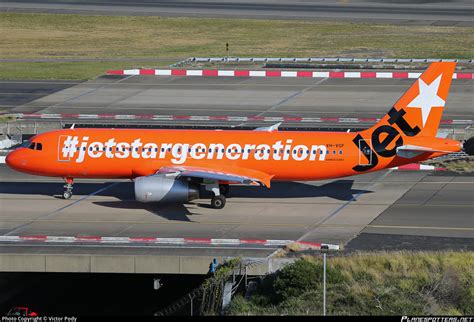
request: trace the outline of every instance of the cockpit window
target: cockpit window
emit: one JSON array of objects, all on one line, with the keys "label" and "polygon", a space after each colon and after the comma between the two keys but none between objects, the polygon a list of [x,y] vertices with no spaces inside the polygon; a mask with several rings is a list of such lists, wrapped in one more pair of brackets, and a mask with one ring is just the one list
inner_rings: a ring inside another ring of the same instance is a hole
[{"label": "cockpit window", "polygon": [[19,148],[27,148],[33,150],[37,150],[41,151],[42,149],[42,143],[37,142],[25,141],[23,143],[19,145]]},{"label": "cockpit window", "polygon": [[19,146],[19,148],[23,148],[21,147],[25,148],[29,147],[31,145],[31,141],[27,140],[29,141],[23,141]]}]

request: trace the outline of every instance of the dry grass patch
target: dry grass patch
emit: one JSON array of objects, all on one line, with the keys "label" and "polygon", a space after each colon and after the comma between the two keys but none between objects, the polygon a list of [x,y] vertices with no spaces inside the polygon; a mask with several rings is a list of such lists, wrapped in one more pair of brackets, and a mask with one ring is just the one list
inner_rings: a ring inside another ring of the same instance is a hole
[{"label": "dry grass patch", "polygon": [[0,13],[0,27],[1,33],[0,56],[4,58],[13,57],[161,57],[216,56],[226,55],[225,42],[230,44],[230,56],[296,56],[357,55],[363,57],[377,56],[459,58],[472,58],[474,51],[474,39],[472,35],[474,28],[470,27],[423,26],[399,26],[382,24],[316,21],[255,20],[237,19],[183,18],[112,16],[95,16],[52,14],[34,14]]},{"label": "dry grass patch", "polygon": [[[403,252],[385,252],[356,254],[333,257],[328,260],[327,272],[328,290],[327,288],[328,314],[333,315],[471,315],[474,311],[474,252]],[[255,293],[247,299],[239,295],[235,296],[229,309],[228,314],[257,315],[263,314],[274,315],[322,315],[322,256],[307,256],[289,265],[278,272],[267,276],[260,285]]]}]

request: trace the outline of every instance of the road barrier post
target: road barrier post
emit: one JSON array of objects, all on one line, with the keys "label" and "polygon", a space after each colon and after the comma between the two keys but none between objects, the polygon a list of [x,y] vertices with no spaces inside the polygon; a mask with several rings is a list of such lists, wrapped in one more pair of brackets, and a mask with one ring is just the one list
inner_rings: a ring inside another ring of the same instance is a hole
[{"label": "road barrier post", "polygon": [[326,263],[327,253],[329,249],[328,245],[321,245],[321,251],[323,254],[323,316],[326,316]]}]

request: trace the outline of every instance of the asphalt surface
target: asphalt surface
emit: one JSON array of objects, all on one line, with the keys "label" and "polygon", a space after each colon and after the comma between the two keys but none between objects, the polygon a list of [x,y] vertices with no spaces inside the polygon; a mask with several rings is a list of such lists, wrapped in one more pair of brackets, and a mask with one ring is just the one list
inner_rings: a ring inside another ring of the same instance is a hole
[{"label": "asphalt surface", "polygon": [[[97,79],[78,84],[60,81],[42,82],[2,82],[12,95],[3,109],[14,113],[137,114],[212,116],[313,117],[348,117],[382,117],[415,80],[408,79],[311,79],[301,78],[289,79],[244,77],[240,78],[133,76],[104,76]],[[474,84],[474,80],[453,80],[443,119],[473,119],[472,109]],[[261,126],[262,122],[191,120],[182,119],[172,124],[190,125]],[[35,94],[38,86],[50,86],[52,91],[68,87],[50,95],[46,95],[26,104],[21,100],[31,93]],[[301,126],[301,122],[284,122],[283,126]],[[305,126],[320,127],[320,122],[305,122]],[[150,124],[170,124],[169,121],[151,120]],[[124,120],[129,125],[139,120]],[[349,126],[358,127],[357,123]]]},{"label": "asphalt surface", "polygon": [[396,249],[425,250],[432,250],[455,249],[474,250],[474,201],[472,197],[474,189],[474,174],[467,176],[453,176],[449,173],[434,172],[416,184],[392,205],[383,212],[366,227],[357,238],[353,239],[347,246],[347,250],[392,250]]},{"label": "asphalt surface", "polygon": [[[208,206],[209,200],[197,200],[185,205],[144,205],[134,201],[133,184],[125,181],[113,186],[111,181],[77,181],[72,201],[58,198],[62,191],[62,180],[38,177],[16,173],[0,165],[0,234],[17,235],[51,235],[138,236],[299,240],[343,244],[351,240],[348,249],[389,249],[402,244],[409,248],[420,247],[418,241],[425,240],[422,244],[431,249],[442,247],[465,249],[470,247],[474,232],[472,191],[474,187],[474,177],[431,174],[427,172],[402,172],[388,171],[329,181],[275,183],[270,190],[253,187],[233,186],[225,209],[216,211]],[[19,89],[18,100],[10,99],[7,109],[14,112],[197,115],[340,117],[381,117],[414,80],[217,78],[147,77],[132,77],[105,77],[79,84],[58,81],[44,82],[5,82],[12,91]],[[454,80],[444,117],[446,119],[472,119],[472,80]],[[24,103],[22,93],[36,92],[39,86],[45,95],[36,100]],[[20,252],[39,252],[43,246],[30,246],[15,247]],[[220,250],[230,256],[249,251],[241,248]],[[168,250],[138,247],[141,252],[168,252]],[[194,253],[206,252],[206,247],[201,249],[185,249],[180,251]],[[448,238],[456,241],[449,244],[438,238]],[[101,253],[109,249],[97,247],[93,251]],[[105,187],[110,187],[95,195],[90,195]],[[62,250],[63,246],[59,245],[51,249]]]},{"label": "asphalt surface", "polygon": [[[210,200],[198,200],[185,205],[145,205],[134,201],[133,183],[126,181],[76,203],[76,201],[112,183],[101,181],[78,181],[74,188],[73,200],[63,200],[57,197],[62,191],[62,180],[18,174],[4,165],[0,169],[1,180],[0,193],[0,204],[2,208],[0,233],[11,235],[55,235],[138,236],[261,239],[283,239],[294,240],[315,229],[314,225],[327,217],[352,199],[355,194],[362,194],[361,199],[368,199],[364,206],[377,212],[383,207],[384,203],[374,199],[372,190],[367,190],[377,179],[380,174],[373,174],[346,180],[304,183],[274,183],[271,190],[255,187],[233,186],[226,205],[223,211],[212,209],[208,206]],[[388,186],[386,190],[400,195],[413,183],[402,182]],[[319,236],[308,236],[308,240],[316,241]],[[397,177],[392,176],[396,182]]]},{"label": "asphalt surface", "polygon": [[461,25],[472,25],[473,6],[469,1],[416,1],[409,3],[391,3],[387,1],[305,1],[271,0],[244,1],[240,0],[188,0],[174,1],[164,0],[149,1],[145,0],[132,2],[124,0],[88,0],[84,1],[66,0],[21,0],[19,1],[8,1],[0,3],[0,10],[12,12],[34,12],[115,15],[172,16],[234,17],[243,18],[290,19],[328,19],[333,20],[338,19],[356,21],[373,21],[414,24]]},{"label": "asphalt surface", "polygon": [[388,234],[366,233],[361,233],[360,235],[348,243],[344,249],[345,252],[376,251],[398,251],[403,250],[416,251],[453,250],[474,251],[474,238],[444,237],[408,235]]},{"label": "asphalt surface", "polygon": [[[344,244],[359,234],[364,233],[349,244],[350,249],[359,244],[361,249],[367,249],[366,235],[377,240],[371,249],[382,249],[396,246],[398,241],[415,236],[463,239],[462,243],[451,242],[452,248],[471,248],[474,243],[474,226],[472,193],[474,186],[474,176],[457,176],[446,174],[442,176],[424,171],[415,172],[387,171],[335,180],[302,183],[298,182],[275,183],[270,190],[260,188],[233,186],[226,206],[222,211],[208,208],[208,200],[202,199],[183,205],[144,205],[133,200],[133,183],[123,182],[93,196],[89,194],[112,183],[82,180],[76,183],[72,200],[63,200],[58,197],[62,190],[62,180],[18,174],[3,165],[0,169],[0,231],[1,235],[106,236],[224,238],[298,240]],[[181,252],[197,254],[209,252],[209,247],[198,248],[179,247]],[[241,254],[252,250],[241,248],[225,248],[217,248],[226,254]],[[171,250],[137,246],[133,251],[159,253]],[[425,248],[438,249],[445,247],[445,243],[427,242]],[[19,244],[15,249],[23,251],[38,251],[43,245],[22,249]],[[91,247],[93,252],[109,251],[106,246]],[[66,246],[58,245],[53,248],[62,251]],[[268,254],[268,249],[255,250]]]},{"label": "asphalt surface", "polygon": [[62,90],[80,83],[76,81],[43,81],[39,80],[35,81],[22,81],[10,80],[8,81],[0,81],[0,111],[6,111],[14,106],[21,105]]}]

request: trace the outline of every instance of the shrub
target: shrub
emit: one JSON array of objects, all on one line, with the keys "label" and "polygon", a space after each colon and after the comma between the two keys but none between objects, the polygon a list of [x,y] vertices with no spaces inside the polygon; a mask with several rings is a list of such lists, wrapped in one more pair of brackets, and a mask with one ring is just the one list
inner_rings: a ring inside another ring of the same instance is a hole
[{"label": "shrub", "polygon": [[[329,260],[327,270],[327,314],[338,315],[472,315],[474,311],[474,252],[398,252],[382,253],[357,254],[334,257]],[[322,292],[323,270],[321,256],[300,259],[279,271],[264,278],[256,292],[247,300],[241,297],[235,299],[236,303],[233,307],[233,313],[247,314],[250,310],[253,314],[286,315],[315,315],[322,314]]]}]

